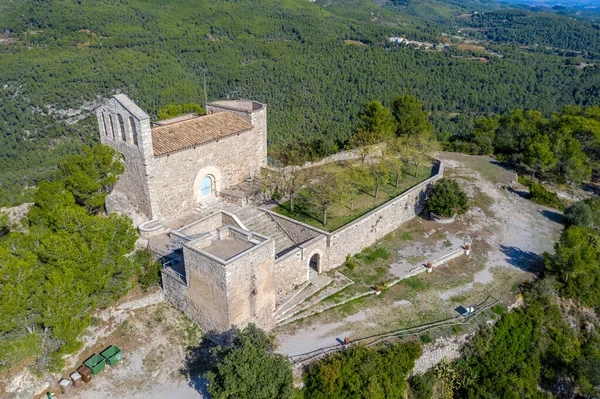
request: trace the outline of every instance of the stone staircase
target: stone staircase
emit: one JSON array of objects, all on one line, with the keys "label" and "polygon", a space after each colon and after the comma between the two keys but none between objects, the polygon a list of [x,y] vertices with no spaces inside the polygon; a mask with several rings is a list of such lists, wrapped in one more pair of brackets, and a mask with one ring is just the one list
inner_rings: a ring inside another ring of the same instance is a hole
[{"label": "stone staircase", "polygon": [[354,284],[354,282],[342,274],[336,271],[330,276],[323,274],[311,278],[308,283],[302,286],[277,308],[274,315],[277,325],[284,325],[316,314],[336,305],[333,303],[324,302],[324,300]]},{"label": "stone staircase", "polygon": [[199,203],[194,206],[195,211],[202,215],[207,215],[221,209],[222,205],[218,198],[214,196],[203,199],[201,203]]},{"label": "stone staircase", "polygon": [[311,278],[308,282],[300,287],[286,300],[277,308],[273,315],[278,323],[292,316],[303,303],[308,299],[310,299],[333,282],[333,279],[326,275],[319,275],[317,274]]},{"label": "stone staircase", "polygon": [[275,221],[268,213],[258,210],[258,213],[245,220],[238,215],[249,231],[253,231],[268,237],[275,241],[275,250],[276,256],[278,256],[290,248],[295,246],[296,244],[287,234]]}]

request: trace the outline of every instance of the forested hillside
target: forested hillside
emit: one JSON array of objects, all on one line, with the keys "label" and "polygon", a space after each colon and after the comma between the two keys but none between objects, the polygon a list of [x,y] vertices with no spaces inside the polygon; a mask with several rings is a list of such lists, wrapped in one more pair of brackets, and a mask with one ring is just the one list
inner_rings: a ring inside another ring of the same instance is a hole
[{"label": "forested hillside", "polygon": [[520,10],[504,10],[490,13],[476,14],[463,19],[466,25],[477,29],[486,39],[496,42],[509,42],[527,45],[541,45],[580,52],[591,53],[597,57],[600,53],[600,25],[587,23],[583,21],[578,21],[555,14],[537,13]]},{"label": "forested hillside", "polygon": [[380,17],[368,19],[354,15],[337,15],[322,6],[303,0],[178,1],[154,0],[43,1],[18,0],[0,4],[0,103],[0,205],[22,202],[21,188],[34,186],[49,174],[62,154],[80,152],[83,144],[96,141],[95,117],[86,118],[88,110],[113,93],[125,92],[152,115],[167,104],[203,103],[202,70],[206,70],[209,100],[224,98],[251,98],[269,104],[269,139],[272,146],[300,139],[307,141],[320,139],[323,153],[335,150],[353,134],[356,116],[362,104],[376,98],[388,103],[399,94],[413,94],[423,102],[438,130],[453,132],[469,126],[475,116],[505,112],[516,108],[540,110],[546,116],[567,104],[583,106],[599,104],[600,68],[594,66],[581,69],[566,65],[566,58],[555,54],[534,53],[511,46],[497,46],[503,57],[486,55],[484,61],[452,46],[443,51],[423,51],[389,44],[388,36],[409,35],[433,39],[441,31],[433,24],[421,27],[406,23],[408,17],[374,6]]}]

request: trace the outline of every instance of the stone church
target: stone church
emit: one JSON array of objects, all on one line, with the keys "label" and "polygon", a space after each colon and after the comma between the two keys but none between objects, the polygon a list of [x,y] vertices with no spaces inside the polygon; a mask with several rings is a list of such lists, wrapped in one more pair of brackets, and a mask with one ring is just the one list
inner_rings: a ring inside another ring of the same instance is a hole
[{"label": "stone church", "polygon": [[155,122],[127,96],[119,93],[95,110],[102,142],[119,152],[126,167],[106,201],[107,211],[127,214],[140,231],[140,242],[163,260],[163,290],[168,300],[207,331],[223,332],[242,327],[251,322],[268,329],[280,322],[287,302],[316,278],[329,278],[319,275],[342,264],[348,255],[358,253],[421,212],[426,192],[431,184],[443,175],[443,164],[438,161],[433,176],[404,193],[332,232],[327,232],[272,212],[259,201],[261,169],[267,168],[267,105],[252,101],[216,101],[206,105],[207,115],[190,114]]},{"label": "stone church", "polygon": [[107,210],[125,213],[132,216],[136,225],[148,220],[173,218],[191,209],[196,205],[214,196],[222,190],[240,183],[247,179],[260,176],[260,170],[267,165],[267,134],[266,105],[250,101],[217,101],[207,105],[207,115],[201,116],[190,114],[154,123],[150,122],[150,117],[124,94],[114,96],[96,110],[102,143],[112,147],[124,156],[126,170],[117,183],[107,202]]}]

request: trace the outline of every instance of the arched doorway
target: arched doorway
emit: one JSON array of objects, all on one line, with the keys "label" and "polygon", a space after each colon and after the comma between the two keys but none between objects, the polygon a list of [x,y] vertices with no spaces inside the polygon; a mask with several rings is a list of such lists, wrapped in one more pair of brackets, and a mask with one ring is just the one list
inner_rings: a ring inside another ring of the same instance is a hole
[{"label": "arched doorway", "polygon": [[314,270],[315,271],[320,274],[321,273],[320,254],[316,253],[310,258],[309,265],[310,269]]},{"label": "arched doorway", "polygon": [[211,196],[213,192],[213,180],[210,176],[206,176],[202,179],[200,189],[200,199],[205,198]]}]

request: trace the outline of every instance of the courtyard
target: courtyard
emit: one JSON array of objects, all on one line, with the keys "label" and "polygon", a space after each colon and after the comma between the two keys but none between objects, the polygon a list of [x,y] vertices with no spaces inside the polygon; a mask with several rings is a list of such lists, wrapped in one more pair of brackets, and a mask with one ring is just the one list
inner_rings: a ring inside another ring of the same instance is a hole
[{"label": "courtyard", "polygon": [[355,171],[361,166],[361,161],[351,161],[335,162],[321,166],[314,167],[312,171],[306,171],[317,180],[322,176],[328,174],[347,175],[352,181],[352,188],[351,199],[346,196],[345,200],[335,202],[327,212],[327,222],[323,224],[321,208],[311,200],[311,194],[307,188],[300,189],[295,197],[294,212],[290,208],[290,201],[286,201],[275,207],[273,211],[320,229],[331,232],[372,210],[382,204],[398,196],[407,190],[432,176],[434,166],[430,163],[420,166],[417,174],[413,167],[405,166],[397,179],[394,171],[390,171],[379,188],[376,196],[374,183],[362,184],[360,180],[366,178]]}]

